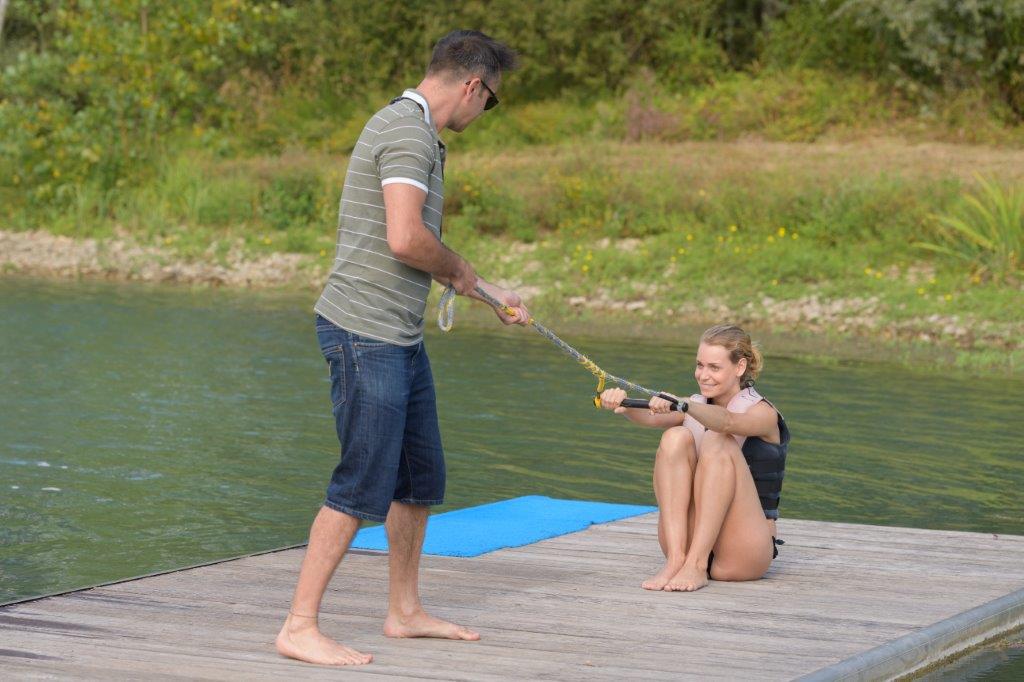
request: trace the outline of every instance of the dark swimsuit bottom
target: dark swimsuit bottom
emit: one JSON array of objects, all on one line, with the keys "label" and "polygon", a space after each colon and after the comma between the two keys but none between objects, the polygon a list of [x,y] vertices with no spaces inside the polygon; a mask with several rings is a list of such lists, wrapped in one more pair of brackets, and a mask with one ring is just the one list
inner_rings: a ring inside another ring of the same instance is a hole
[{"label": "dark swimsuit bottom", "polygon": [[[774,536],[772,536],[773,548],[773,560],[779,555],[778,546],[786,543],[782,540],[778,539]],[[710,579],[711,576],[711,569],[714,558],[714,554],[712,550],[709,554],[707,572]]]}]

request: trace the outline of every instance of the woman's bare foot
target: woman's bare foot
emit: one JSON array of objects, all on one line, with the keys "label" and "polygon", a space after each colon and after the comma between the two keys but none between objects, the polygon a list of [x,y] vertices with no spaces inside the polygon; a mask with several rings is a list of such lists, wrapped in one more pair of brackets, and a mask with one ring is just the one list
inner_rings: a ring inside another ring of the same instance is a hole
[{"label": "woman's bare foot", "polygon": [[708,584],[708,576],[706,568],[702,569],[693,564],[684,564],[677,574],[671,578],[664,588],[667,591],[695,591],[704,587]]},{"label": "woman's bare foot", "polygon": [[386,636],[396,638],[411,638],[418,637],[439,638],[470,641],[476,641],[480,639],[480,635],[473,631],[453,623],[432,617],[421,609],[408,617],[396,614],[389,614],[384,623],[383,631]]},{"label": "woman's bare foot", "polygon": [[276,650],[283,656],[311,663],[323,665],[358,665],[370,663],[373,658],[371,654],[364,654],[348,647],[344,646],[320,633],[315,618],[289,615],[275,641]]},{"label": "woman's bare foot", "polygon": [[676,575],[683,565],[684,558],[675,559],[669,558],[658,573],[641,583],[642,589],[658,591],[663,590],[672,578]]}]

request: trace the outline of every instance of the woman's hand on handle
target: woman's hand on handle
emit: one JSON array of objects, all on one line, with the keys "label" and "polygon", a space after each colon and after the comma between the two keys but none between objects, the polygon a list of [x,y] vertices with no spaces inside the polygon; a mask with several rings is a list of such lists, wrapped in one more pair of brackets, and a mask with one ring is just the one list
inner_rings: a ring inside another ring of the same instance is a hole
[{"label": "woman's hand on handle", "polygon": [[610,388],[602,392],[600,398],[602,408],[612,410],[617,414],[624,414],[627,408],[621,406],[622,401],[626,398],[626,392],[620,388]]},{"label": "woman's hand on handle", "polygon": [[[672,411],[675,404],[658,396],[653,396],[649,402],[649,407],[652,414],[666,414]],[[682,402],[682,399],[666,392],[665,395],[671,396],[677,403]]]}]

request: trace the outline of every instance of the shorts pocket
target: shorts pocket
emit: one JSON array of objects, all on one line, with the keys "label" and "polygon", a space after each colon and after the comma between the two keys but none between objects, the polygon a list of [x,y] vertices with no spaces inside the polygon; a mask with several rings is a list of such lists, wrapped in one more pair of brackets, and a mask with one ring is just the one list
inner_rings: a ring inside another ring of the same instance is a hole
[{"label": "shorts pocket", "polygon": [[346,402],[347,388],[345,364],[345,352],[343,346],[337,346],[327,358],[331,383],[330,393],[331,392],[332,409],[337,409]]},{"label": "shorts pocket", "polygon": [[388,342],[352,335],[352,350],[355,355],[355,359],[358,365],[359,358],[370,356],[405,356],[408,352],[408,348]]}]

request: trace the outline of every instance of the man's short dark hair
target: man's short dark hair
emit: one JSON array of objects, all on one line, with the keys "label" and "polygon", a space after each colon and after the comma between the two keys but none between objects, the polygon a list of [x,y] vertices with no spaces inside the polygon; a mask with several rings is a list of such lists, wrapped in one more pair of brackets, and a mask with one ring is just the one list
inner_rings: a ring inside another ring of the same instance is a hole
[{"label": "man's short dark hair", "polygon": [[490,79],[517,67],[518,59],[516,52],[511,48],[479,31],[471,30],[456,30],[441,38],[434,47],[430,64],[427,71],[428,75],[451,73],[458,77],[463,77],[470,74]]}]

